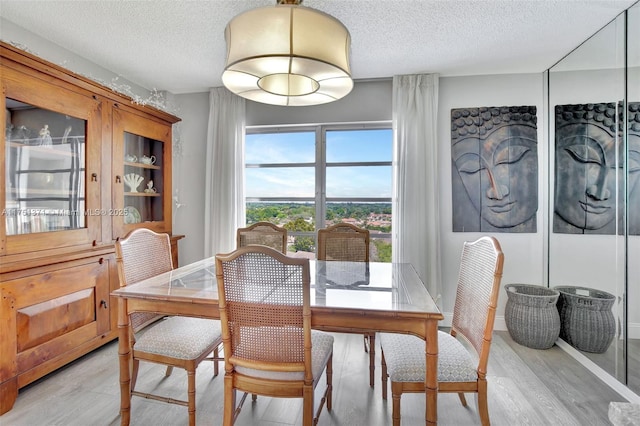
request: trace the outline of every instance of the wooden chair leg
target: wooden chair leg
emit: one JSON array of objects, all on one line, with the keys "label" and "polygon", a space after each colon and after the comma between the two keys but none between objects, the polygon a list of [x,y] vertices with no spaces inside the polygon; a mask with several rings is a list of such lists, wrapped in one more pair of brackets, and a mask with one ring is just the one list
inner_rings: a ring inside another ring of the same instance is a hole
[{"label": "wooden chair leg", "polygon": [[225,376],[224,381],[224,395],[223,426],[232,426],[234,421],[235,414],[236,398],[236,393],[233,387],[233,382],[231,376]]},{"label": "wooden chair leg", "polygon": [[488,408],[487,385],[486,380],[479,380],[478,385],[477,401],[478,405],[478,409],[480,417],[481,423],[484,426],[489,426],[490,424]]},{"label": "wooden chair leg", "polygon": [[467,406],[467,402],[464,393],[460,392],[458,395],[462,405],[465,407]]},{"label": "wooden chair leg", "polygon": [[327,410],[331,412],[332,406],[332,354],[327,364],[325,375],[326,373],[327,395]]},{"label": "wooden chair leg", "polygon": [[303,426],[310,426],[313,424],[314,410],[314,390],[312,385],[305,385],[303,388]]},{"label": "wooden chair leg", "polygon": [[381,372],[382,392],[382,396],[383,400],[387,400],[387,382],[388,376],[387,367],[384,355],[384,351],[382,349],[381,354],[381,366],[382,374]]},{"label": "wooden chair leg", "polygon": [[392,399],[392,422],[393,426],[400,426],[401,412],[401,407],[400,403],[402,392],[402,383],[398,383],[391,381]]},{"label": "wooden chair leg", "polygon": [[139,360],[135,359],[133,359],[132,366],[131,378],[130,385],[130,389],[133,391],[135,388],[136,383],[138,374],[139,366]]},{"label": "wooden chair leg", "polygon": [[214,373],[214,377],[218,376],[219,372],[219,361],[215,358],[219,358],[219,349],[220,348],[216,347],[213,352],[213,356],[214,358],[213,363]]},{"label": "wooden chair leg", "polygon": [[369,360],[370,366],[369,364],[370,374],[370,387],[374,387],[375,364],[375,334],[368,334],[369,346]]},{"label": "wooden chair leg", "polygon": [[[333,354],[331,354],[327,362],[325,370],[326,383],[326,387],[318,404],[316,410],[312,415],[312,422],[313,426],[317,426],[317,425],[325,403],[329,412],[332,408],[332,360]],[[311,398],[313,405],[308,409],[313,410],[316,405],[314,401],[315,395],[315,390],[313,386],[311,386]],[[306,385],[303,390],[303,396],[307,388]],[[303,401],[305,410],[307,401]],[[303,411],[303,421],[305,416]],[[306,423],[302,424],[306,426]]]},{"label": "wooden chair leg", "polygon": [[165,377],[167,377],[171,375],[173,370],[173,366],[167,366],[167,368],[165,372]]},{"label": "wooden chair leg", "polygon": [[195,396],[196,388],[195,369],[187,369],[188,389],[188,406],[189,422],[189,426],[196,426],[196,400]]}]

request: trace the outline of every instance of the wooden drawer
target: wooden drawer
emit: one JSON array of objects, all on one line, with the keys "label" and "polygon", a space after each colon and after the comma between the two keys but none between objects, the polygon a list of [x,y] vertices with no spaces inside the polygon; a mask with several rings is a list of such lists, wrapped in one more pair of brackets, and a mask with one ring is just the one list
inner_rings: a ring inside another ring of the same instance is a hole
[{"label": "wooden drawer", "polygon": [[98,256],[37,268],[38,273],[30,275],[28,269],[24,275],[0,283],[0,333],[3,337],[0,348],[0,384],[11,380],[20,388],[77,357],[79,351],[87,352],[87,346],[97,347],[96,343],[111,334],[109,305],[110,281],[110,264],[114,262],[113,257]]}]

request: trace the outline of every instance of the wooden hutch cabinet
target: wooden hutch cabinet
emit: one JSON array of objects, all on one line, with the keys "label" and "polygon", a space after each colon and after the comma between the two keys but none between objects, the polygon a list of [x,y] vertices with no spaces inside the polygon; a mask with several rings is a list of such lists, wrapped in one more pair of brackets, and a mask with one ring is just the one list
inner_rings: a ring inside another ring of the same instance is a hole
[{"label": "wooden hutch cabinet", "polygon": [[[119,286],[115,260],[114,242],[139,226],[172,234],[171,165],[172,126],[179,118],[154,108],[135,104],[132,100],[94,82],[0,41],[0,73],[2,89],[0,116],[2,127],[0,174],[0,317],[0,415],[12,408],[20,388],[117,337],[117,304],[109,294]],[[172,236],[174,262],[177,267],[177,241],[182,236]]]}]

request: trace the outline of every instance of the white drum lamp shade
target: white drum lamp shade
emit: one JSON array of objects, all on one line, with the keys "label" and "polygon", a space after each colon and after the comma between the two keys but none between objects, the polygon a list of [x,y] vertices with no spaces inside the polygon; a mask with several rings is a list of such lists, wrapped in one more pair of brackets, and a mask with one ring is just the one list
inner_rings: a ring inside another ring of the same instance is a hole
[{"label": "white drum lamp shade", "polygon": [[237,16],[230,21],[224,31],[227,45],[227,61],[222,77],[223,84],[233,93],[256,102],[286,106],[301,106],[322,104],[337,100],[347,95],[353,88],[349,63],[350,35],[346,27],[335,18],[322,12],[295,4],[280,4],[251,10]]}]

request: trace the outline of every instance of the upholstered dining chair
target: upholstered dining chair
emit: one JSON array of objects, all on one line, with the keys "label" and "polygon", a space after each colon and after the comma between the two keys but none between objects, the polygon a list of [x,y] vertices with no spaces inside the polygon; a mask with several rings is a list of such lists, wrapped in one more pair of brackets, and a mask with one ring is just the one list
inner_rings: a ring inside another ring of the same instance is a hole
[{"label": "upholstered dining chair", "polygon": [[[348,223],[338,223],[323,229],[319,229],[317,235],[317,251],[316,256],[318,260],[331,261],[369,262],[369,258],[370,235],[369,230],[363,229]],[[369,353],[370,373],[370,386],[374,387],[375,365],[375,333],[364,333],[364,350]]]},{"label": "upholstered dining chair", "polygon": [[271,247],[285,254],[287,251],[287,230],[272,223],[264,221],[262,222],[258,222],[244,228],[238,228],[236,234],[236,248],[238,248],[253,244],[265,245],[266,246]]},{"label": "upholstered dining chair", "polygon": [[[225,364],[223,425],[228,426],[233,424],[248,393],[276,397],[294,397],[303,398],[303,425],[316,424],[325,402],[329,411],[332,406],[332,373],[333,335],[311,329],[310,286],[309,260],[288,257],[272,248],[260,245],[253,245],[240,248],[228,254],[218,254],[215,259],[223,337]],[[326,387],[316,412],[314,414],[314,392],[324,370],[326,378]],[[244,393],[236,409],[236,390]]]},{"label": "upholstered dining chair", "polygon": [[[176,316],[165,317],[152,312],[134,312],[129,315],[133,349],[132,354],[133,366],[131,378],[131,395],[187,406],[190,426],[196,424],[195,385],[195,371],[200,362],[206,359],[214,360],[214,376],[218,376],[218,361],[222,360],[218,353],[222,340],[220,321]],[[126,286],[165,272],[172,270],[172,261],[170,241],[168,234],[161,234],[144,228],[140,228],[130,232],[125,238],[116,241],[116,253],[120,286]],[[167,365],[166,376],[171,374],[173,367],[179,367],[187,370],[187,400],[178,400],[160,395],[135,390],[140,360]]]},{"label": "upholstered dining chair", "polygon": [[[438,392],[458,393],[462,405],[467,406],[464,393],[471,392],[477,393],[478,409],[482,425],[490,425],[488,408],[486,373],[502,273],[504,257],[500,244],[495,238],[484,236],[475,241],[464,243],[461,257],[452,324],[450,333],[438,331]],[[379,337],[382,353],[382,365],[383,399],[387,400],[387,378],[391,379],[392,403],[392,418],[394,426],[400,426],[400,399],[403,392],[424,392],[425,372],[425,341],[415,336],[402,334],[380,333]],[[461,336],[469,345],[464,345],[456,336]],[[470,351],[475,352],[475,357],[471,356]]]}]

